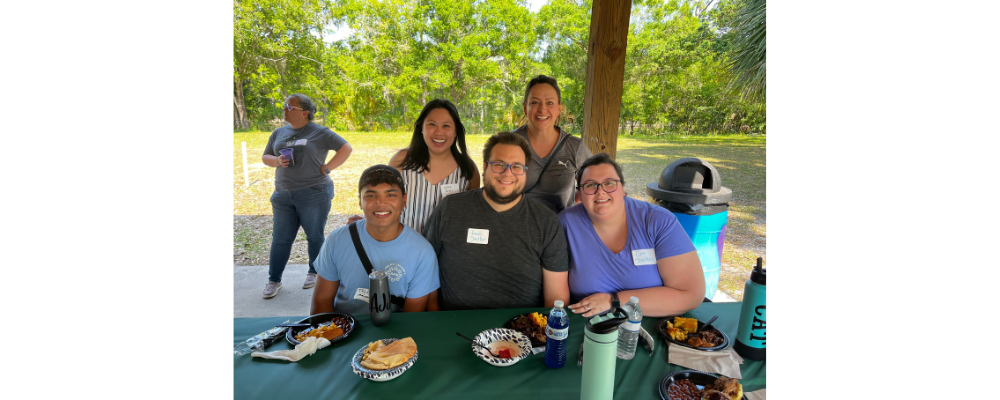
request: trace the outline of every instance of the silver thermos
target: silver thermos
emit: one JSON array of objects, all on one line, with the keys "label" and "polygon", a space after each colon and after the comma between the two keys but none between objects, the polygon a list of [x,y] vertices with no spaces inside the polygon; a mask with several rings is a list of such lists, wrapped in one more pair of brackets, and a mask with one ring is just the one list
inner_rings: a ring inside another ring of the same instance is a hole
[{"label": "silver thermos", "polygon": [[369,304],[371,320],[375,326],[379,327],[388,324],[391,316],[391,298],[388,277],[385,271],[373,271],[369,276]]}]

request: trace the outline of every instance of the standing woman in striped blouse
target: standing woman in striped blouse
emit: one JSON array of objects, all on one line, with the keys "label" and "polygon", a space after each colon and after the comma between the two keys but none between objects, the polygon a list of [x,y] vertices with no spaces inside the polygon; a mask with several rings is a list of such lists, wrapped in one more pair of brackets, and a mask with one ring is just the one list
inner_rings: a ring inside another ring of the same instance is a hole
[{"label": "standing woman in striped blouse", "polygon": [[402,223],[422,233],[423,225],[443,196],[462,191],[480,188],[480,177],[474,161],[469,157],[465,140],[465,128],[453,103],[442,99],[434,99],[424,107],[414,125],[414,130],[409,148],[400,150],[388,163],[402,172],[408,198],[402,214]]}]

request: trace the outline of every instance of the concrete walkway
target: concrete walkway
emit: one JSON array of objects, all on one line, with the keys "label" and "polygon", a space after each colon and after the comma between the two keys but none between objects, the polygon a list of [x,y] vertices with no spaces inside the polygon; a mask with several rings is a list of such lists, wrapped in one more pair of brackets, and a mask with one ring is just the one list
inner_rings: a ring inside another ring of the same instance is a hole
[{"label": "concrete walkway", "polygon": [[[301,289],[309,266],[305,264],[291,264],[286,267],[282,277],[282,287],[276,296],[269,299],[262,298],[262,292],[268,280],[268,266],[234,266],[234,318],[253,317],[292,316],[308,316],[313,289]],[[712,301],[717,302],[732,302],[736,300],[718,290]]]},{"label": "concrete walkway", "polygon": [[308,316],[310,307],[313,289],[301,289],[308,269],[308,264],[288,264],[282,276],[282,286],[277,295],[269,299],[262,298],[262,292],[268,280],[268,266],[234,266],[234,318],[253,317],[292,316]]}]

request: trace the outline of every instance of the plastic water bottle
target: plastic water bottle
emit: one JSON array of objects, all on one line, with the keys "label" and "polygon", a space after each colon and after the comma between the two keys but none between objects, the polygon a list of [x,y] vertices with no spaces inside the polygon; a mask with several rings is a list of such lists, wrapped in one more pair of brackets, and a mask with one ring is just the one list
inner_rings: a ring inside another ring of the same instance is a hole
[{"label": "plastic water bottle", "polygon": [[555,300],[554,307],[550,312],[547,319],[546,336],[545,363],[548,367],[555,368],[561,368],[565,365],[566,357],[566,353],[565,342],[568,337],[568,313],[563,309],[564,304],[562,300]]},{"label": "plastic water bottle", "polygon": [[619,334],[617,352],[617,358],[625,360],[631,360],[634,356],[638,339],[639,331],[642,319],[642,312],[638,304],[639,300],[636,296],[632,296],[627,304],[623,306],[628,316],[628,321],[619,326]]}]

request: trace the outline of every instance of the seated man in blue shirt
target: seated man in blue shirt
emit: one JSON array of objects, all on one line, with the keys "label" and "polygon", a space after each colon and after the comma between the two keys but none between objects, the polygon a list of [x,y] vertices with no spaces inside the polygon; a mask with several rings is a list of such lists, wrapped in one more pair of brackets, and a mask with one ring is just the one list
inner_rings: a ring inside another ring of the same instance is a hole
[{"label": "seated man in blue shirt", "polygon": [[[359,184],[360,206],[366,219],[356,222],[361,242],[374,270],[387,272],[391,294],[405,299],[403,306],[394,303],[392,311],[425,311],[430,303],[431,310],[437,310],[436,291],[440,286],[437,260],[434,250],[422,236],[411,228],[400,223],[401,212],[406,203],[405,186],[397,169],[386,165],[375,165],[363,171]],[[368,296],[369,281],[367,272],[356,250],[348,225],[333,231],[326,240],[315,263],[318,276],[312,299],[310,314],[315,314],[335,311],[353,314],[367,313],[369,309]]]}]

